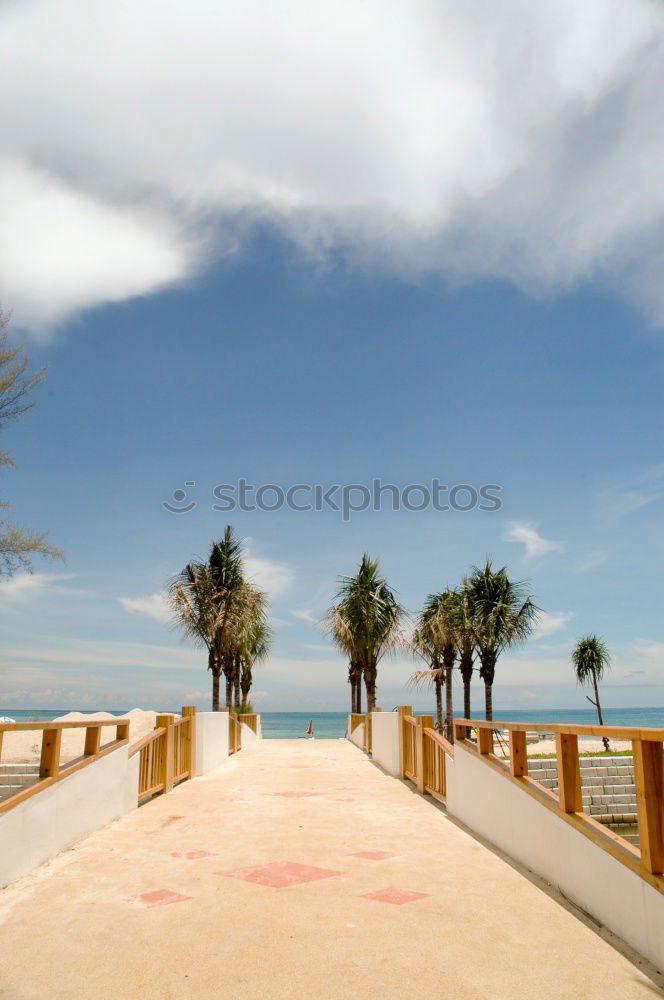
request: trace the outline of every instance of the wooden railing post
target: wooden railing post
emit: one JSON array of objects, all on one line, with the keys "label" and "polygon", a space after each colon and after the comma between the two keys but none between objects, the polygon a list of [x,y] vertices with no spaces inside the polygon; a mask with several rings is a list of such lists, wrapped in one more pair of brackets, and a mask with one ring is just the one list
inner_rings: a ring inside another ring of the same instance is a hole
[{"label": "wooden railing post", "polygon": [[478,730],[478,750],[481,755],[489,755],[493,753],[493,730],[490,728],[479,727]]},{"label": "wooden railing post", "polygon": [[469,732],[468,727],[455,722],[454,725],[454,729],[455,741],[465,740],[469,737]]},{"label": "wooden railing post", "polygon": [[155,728],[165,728],[166,731],[164,741],[164,758],[162,762],[162,778],[164,786],[164,793],[169,792],[173,786],[174,763],[173,758],[173,728],[174,716],[171,714],[156,715]]},{"label": "wooden railing post", "polygon": [[92,756],[99,752],[101,737],[101,725],[95,725],[86,727],[84,750],[84,756]]},{"label": "wooden railing post", "polygon": [[560,807],[564,812],[569,813],[582,812],[582,799],[580,768],[578,750],[578,737],[574,735],[556,733],[556,741],[557,763]]},{"label": "wooden railing post", "polygon": [[57,777],[59,770],[59,763],[61,743],[62,728],[43,729],[40,765],[39,775],[43,778]]},{"label": "wooden railing post", "polygon": [[664,874],[664,773],[663,742],[636,740],[632,740],[638,828],[642,863],[647,870],[654,874]]},{"label": "wooden railing post", "polygon": [[510,730],[509,734],[510,748],[510,771],[513,776],[518,777],[525,777],[528,773],[527,748],[526,732]]},{"label": "wooden railing post", "polygon": [[416,770],[417,784],[418,791],[423,794],[425,790],[426,766],[426,758],[428,747],[427,743],[424,738],[424,730],[427,728],[433,728],[434,721],[432,715],[422,715],[417,718],[416,738],[417,756]]},{"label": "wooden railing post", "polygon": [[195,732],[196,721],[195,717],[196,713],[196,706],[182,706],[182,718],[189,718],[188,733],[187,739],[189,759],[189,778],[193,778],[195,774],[196,760],[195,762],[196,750],[196,730]]},{"label": "wooden railing post", "polygon": [[404,745],[405,739],[405,729],[404,716],[412,716],[412,706],[406,705],[397,707],[397,711],[399,720],[399,749],[400,771],[400,777],[405,778],[405,772],[404,765],[405,763],[405,749]]}]

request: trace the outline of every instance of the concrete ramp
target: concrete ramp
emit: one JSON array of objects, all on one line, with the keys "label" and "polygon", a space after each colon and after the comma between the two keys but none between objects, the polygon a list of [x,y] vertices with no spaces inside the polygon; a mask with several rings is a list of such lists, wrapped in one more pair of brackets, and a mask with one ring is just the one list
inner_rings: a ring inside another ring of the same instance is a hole
[{"label": "concrete ramp", "polygon": [[347,741],[265,741],[250,746],[204,778],[197,778],[152,801],[10,887],[1,895],[2,1000],[69,1000],[73,997],[164,1000],[223,998],[257,1000],[419,1000],[605,999],[648,1000],[659,994],[658,979],[633,956],[617,951],[611,940],[446,817],[445,811],[387,774]]}]

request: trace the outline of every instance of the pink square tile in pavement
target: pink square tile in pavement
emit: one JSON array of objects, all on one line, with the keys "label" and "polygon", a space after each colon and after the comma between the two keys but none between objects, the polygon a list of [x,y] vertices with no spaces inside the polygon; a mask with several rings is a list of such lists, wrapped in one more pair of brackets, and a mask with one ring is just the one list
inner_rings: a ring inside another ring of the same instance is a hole
[{"label": "pink square tile in pavement", "polygon": [[397,857],[395,853],[389,851],[373,850],[365,851],[354,852],[351,856],[372,860],[385,860],[385,859]]},{"label": "pink square tile in pavement", "polygon": [[191,851],[171,852],[171,857],[190,860],[196,860],[207,857],[213,857],[212,853],[205,850],[189,850]]},{"label": "pink square tile in pavement", "polygon": [[282,888],[303,883],[324,879],[343,874],[343,872],[290,862],[275,862],[267,865],[249,867],[232,871],[220,871],[215,874],[242,880],[274,888]]},{"label": "pink square tile in pavement", "polygon": [[133,898],[133,901],[138,902],[150,907],[160,905],[181,902],[192,898],[192,897],[165,889],[160,889],[151,891],[145,892]]},{"label": "pink square tile in pavement", "polygon": [[399,905],[410,902],[430,896],[430,893],[425,893],[399,889],[390,887],[370,893],[362,894],[361,898],[365,898],[378,901]]}]

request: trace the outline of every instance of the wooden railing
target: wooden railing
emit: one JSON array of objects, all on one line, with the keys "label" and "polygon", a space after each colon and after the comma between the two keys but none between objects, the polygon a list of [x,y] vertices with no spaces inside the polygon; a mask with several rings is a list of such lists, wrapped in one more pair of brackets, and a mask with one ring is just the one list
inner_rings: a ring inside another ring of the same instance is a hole
[{"label": "wooden railing", "polygon": [[254,733],[258,734],[258,719],[259,717],[257,713],[241,713],[238,717],[242,723],[246,724]]},{"label": "wooden railing", "polygon": [[400,706],[397,710],[399,718],[401,772],[402,776],[413,782],[421,793],[430,794],[439,799],[444,799],[446,792],[446,778],[445,755],[455,755],[452,745],[434,729],[433,715],[412,716],[412,706]]},{"label": "wooden railing", "polygon": [[[639,729],[620,727],[549,724],[544,725],[461,719],[455,721],[456,742],[516,783],[541,803],[556,812],[574,827],[664,892],[664,801],[664,729]],[[639,849],[583,812],[578,740],[579,735],[631,741],[634,765],[639,839]],[[554,733],[556,741],[556,761],[559,791],[557,796],[528,776],[526,732]],[[508,731],[509,737],[509,761],[504,761],[493,754],[494,730]],[[471,729],[477,730],[477,743],[470,740]]]},{"label": "wooden railing", "polygon": [[177,719],[171,714],[157,715],[154,729],[131,747],[129,757],[140,754],[139,767],[138,801],[142,802],[156,794],[169,792],[175,784],[194,776],[195,772],[195,706],[185,706],[182,710],[182,716]]},{"label": "wooden railing", "polygon": [[[0,762],[2,758],[2,747],[4,733],[30,731],[41,732],[41,746],[38,781],[21,789],[0,802],[0,813],[5,812],[57,781],[68,776],[128,742],[130,721],[122,717],[108,720],[60,722],[42,722],[4,723],[0,724]],[[60,761],[63,730],[85,730],[83,754],[65,763]],[[101,729],[113,726],[116,730],[115,739],[103,745],[101,743]]]},{"label": "wooden railing", "polygon": [[350,718],[350,730],[349,735],[351,735],[357,727],[365,722],[366,716],[360,713],[351,713]]},{"label": "wooden railing", "polygon": [[238,752],[241,748],[241,723],[239,717],[233,712],[229,712],[229,755]]}]

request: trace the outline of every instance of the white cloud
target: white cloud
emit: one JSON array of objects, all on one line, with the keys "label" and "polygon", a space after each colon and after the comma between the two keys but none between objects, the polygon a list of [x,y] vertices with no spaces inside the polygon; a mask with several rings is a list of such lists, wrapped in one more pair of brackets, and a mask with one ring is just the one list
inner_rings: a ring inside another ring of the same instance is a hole
[{"label": "white cloud", "polygon": [[274,600],[282,596],[290,587],[294,580],[294,572],[292,568],[286,565],[248,555],[244,559],[245,572],[248,579],[267,592],[270,598]]},{"label": "white cloud", "polygon": [[506,541],[523,544],[525,548],[524,558],[528,559],[540,556],[560,549],[559,543],[543,538],[532,523],[512,521],[502,537]]},{"label": "white cloud", "polygon": [[568,623],[573,617],[572,613],[554,612],[539,612],[537,624],[532,639],[538,639],[546,637],[565,628]]},{"label": "white cloud", "polygon": [[163,594],[156,593],[145,597],[132,598],[122,597],[118,598],[119,602],[128,612],[140,614],[148,617],[160,622],[167,623],[170,618],[170,613]]},{"label": "white cloud", "polygon": [[13,603],[25,603],[46,593],[61,593],[79,596],[86,596],[86,591],[62,585],[64,581],[71,579],[71,574],[49,574],[37,572],[33,573],[23,572],[10,577],[0,578],[0,597],[6,601]]},{"label": "white cloud", "polygon": [[121,301],[129,297],[149,293],[185,275],[189,267],[190,253],[184,244],[178,245],[178,236],[169,220],[143,209],[108,204],[42,170],[0,160],[0,259],[2,266],[0,281],[0,298],[11,303],[19,322],[38,331],[64,316],[99,303]]},{"label": "white cloud", "polygon": [[298,609],[291,612],[294,618],[315,624],[319,624],[319,619],[314,616],[311,611],[304,609]]},{"label": "white cloud", "polygon": [[[136,0],[130,5],[64,0],[58,3],[5,3],[0,10],[0,87],[13,96],[0,109],[0,297],[24,327],[56,322],[95,304],[148,293],[185,276],[243,240],[254,223],[271,223],[318,262],[339,250],[351,261],[408,275],[438,273],[454,280],[502,277],[536,293],[570,287],[582,280],[608,281],[664,321],[664,189],[660,182],[664,144],[659,122],[659,98],[664,87],[664,17],[659,0],[583,0],[467,0],[367,0],[361,4],[343,0],[208,3],[203,0]],[[68,39],[67,49],[51,44],[55,36]]]}]

